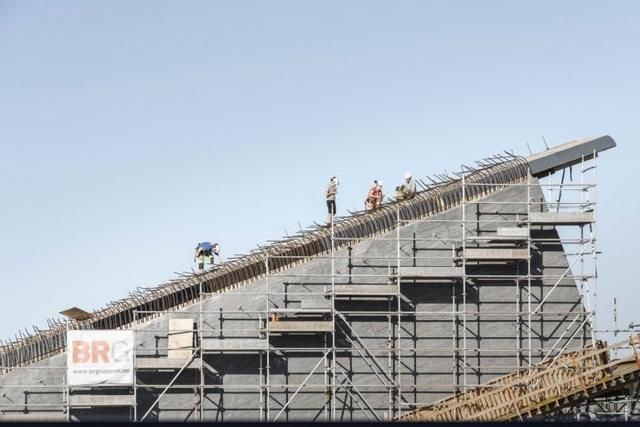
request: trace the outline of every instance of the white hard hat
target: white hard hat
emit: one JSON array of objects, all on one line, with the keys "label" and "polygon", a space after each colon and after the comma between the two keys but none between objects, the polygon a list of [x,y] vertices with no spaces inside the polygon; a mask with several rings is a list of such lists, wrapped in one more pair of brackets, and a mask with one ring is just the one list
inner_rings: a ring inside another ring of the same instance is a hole
[{"label": "white hard hat", "polygon": [[412,176],[411,172],[406,172],[404,176],[405,179],[410,179]]}]

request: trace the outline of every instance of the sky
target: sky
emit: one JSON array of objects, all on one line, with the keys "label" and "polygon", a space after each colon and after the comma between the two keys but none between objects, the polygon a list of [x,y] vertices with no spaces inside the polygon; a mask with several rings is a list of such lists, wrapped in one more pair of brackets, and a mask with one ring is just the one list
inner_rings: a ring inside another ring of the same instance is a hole
[{"label": "sky", "polygon": [[193,246],[204,239],[221,243],[223,258],[245,252],[325,218],[324,188],[331,175],[339,176],[338,215],[360,208],[373,178],[384,180],[388,189],[401,182],[406,170],[419,177],[448,170],[506,149],[524,154],[545,149],[542,137],[552,146],[583,137],[610,134],[619,146],[602,154],[598,162],[598,273],[598,327],[612,327],[612,299],[617,297],[619,327],[640,319],[636,312],[639,283],[631,273],[640,233],[636,223],[640,215],[639,188],[632,179],[639,159],[640,67],[640,3],[635,1],[455,1],[67,1],[0,1],[0,340],[12,337],[20,330],[42,327],[61,310],[74,306],[89,310],[98,309],[140,287],[157,285],[193,267]]}]

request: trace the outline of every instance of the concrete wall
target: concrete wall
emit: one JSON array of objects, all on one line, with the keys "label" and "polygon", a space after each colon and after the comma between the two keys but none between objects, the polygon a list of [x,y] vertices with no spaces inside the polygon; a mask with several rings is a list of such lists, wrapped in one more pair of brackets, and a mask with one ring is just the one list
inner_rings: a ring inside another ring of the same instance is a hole
[{"label": "concrete wall", "polygon": [[[353,384],[359,393],[338,386],[336,397],[337,420],[366,420],[364,397],[379,417],[397,415],[398,404],[427,404],[473,384],[479,384],[539,361],[555,343],[566,344],[567,338],[577,332],[568,348],[577,348],[591,341],[589,328],[575,331],[582,321],[583,308],[574,280],[561,280],[541,310],[541,315],[528,316],[529,306],[536,307],[557,281],[554,277],[532,280],[530,299],[527,280],[514,281],[512,276],[526,274],[527,262],[498,265],[468,263],[467,273],[494,277],[453,281],[427,282],[409,281],[401,283],[401,298],[336,300],[336,308],[347,320],[336,321],[336,383]],[[270,336],[270,353],[212,353],[204,355],[205,400],[200,402],[200,370],[187,368],[150,414],[148,419],[171,420],[198,420],[200,404],[208,421],[259,420],[265,413],[267,396],[258,387],[266,382],[267,363],[270,371],[269,415],[272,420],[324,354],[324,346],[331,343],[331,334]],[[247,338],[264,337],[265,317],[256,313],[267,308],[266,280],[260,280],[235,290],[208,298],[200,308],[198,304],[137,326],[137,351],[139,357],[166,356],[168,318],[192,318],[196,325],[203,310],[204,337]],[[19,414],[62,409],[65,355],[60,355],[0,377],[0,411]],[[408,224],[400,229],[400,257],[402,266],[453,266],[457,245],[445,239],[461,237],[461,207],[433,217],[431,221]],[[335,261],[336,285],[393,284],[398,248],[396,230],[373,239],[353,243],[350,248],[337,251]],[[320,257],[269,277],[270,307],[299,308],[301,300],[322,300],[325,291],[331,288],[331,257]],[[511,187],[479,202],[466,205],[466,235],[489,235],[497,227],[515,227],[526,211],[527,187]],[[297,394],[279,420],[323,420],[330,414],[330,394],[323,384],[330,383],[330,356],[308,380],[308,385]],[[532,274],[559,277],[569,265],[560,244],[537,244],[532,251]],[[138,383],[150,386],[138,388],[138,419],[143,415],[175,375],[175,369],[161,372],[138,372]],[[72,419],[129,419],[131,408],[73,409]],[[555,229],[538,227],[531,232],[533,237],[557,237]],[[302,319],[301,315],[282,314],[280,321]],[[330,315],[315,314],[305,320],[330,319]],[[401,385],[402,392],[386,385],[390,379]],[[537,200],[544,198],[537,187],[530,195]],[[364,351],[365,346],[375,355],[375,361]],[[35,406],[39,403],[59,405],[55,407]],[[403,312],[399,323],[398,308]]]}]

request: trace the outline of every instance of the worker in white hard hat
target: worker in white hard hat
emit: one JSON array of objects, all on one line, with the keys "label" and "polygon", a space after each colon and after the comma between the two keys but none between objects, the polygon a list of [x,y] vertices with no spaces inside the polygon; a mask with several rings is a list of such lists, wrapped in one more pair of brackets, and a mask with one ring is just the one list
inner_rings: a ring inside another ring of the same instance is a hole
[{"label": "worker in white hard hat", "polygon": [[410,199],[414,197],[416,193],[416,184],[412,177],[411,172],[406,172],[404,176],[405,182],[401,185],[396,188],[396,200],[406,200]]},{"label": "worker in white hard hat", "polygon": [[336,213],[336,200],[337,188],[339,183],[337,177],[333,176],[330,180],[328,184],[325,192],[327,209],[328,209],[327,220],[327,224],[331,224]]},{"label": "worker in white hard hat", "polygon": [[365,201],[365,207],[367,211],[375,209],[380,208],[382,201],[384,196],[382,191],[383,183],[382,181],[374,180],[374,185],[369,191],[367,197]]}]

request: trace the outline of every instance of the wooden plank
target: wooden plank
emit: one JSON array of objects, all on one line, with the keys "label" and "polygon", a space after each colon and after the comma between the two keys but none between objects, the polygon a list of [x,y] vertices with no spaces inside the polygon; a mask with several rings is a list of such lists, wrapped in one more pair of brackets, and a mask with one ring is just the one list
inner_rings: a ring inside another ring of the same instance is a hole
[{"label": "wooden plank", "polygon": [[326,309],[331,310],[332,306],[331,300],[325,299],[310,299],[306,300],[301,300],[301,308],[306,309]]},{"label": "wooden plank", "polygon": [[458,278],[464,275],[464,271],[462,267],[400,267],[399,272],[400,279],[422,279],[426,280],[431,279],[447,279]]},{"label": "wooden plank", "polygon": [[235,351],[239,352],[250,351],[260,351],[267,350],[267,339],[251,338],[224,338],[222,339],[218,338],[209,337],[203,338],[202,343],[203,349],[207,351],[226,351],[231,352]]},{"label": "wooden plank", "polygon": [[72,394],[70,397],[70,406],[88,406],[95,407],[118,406],[131,406],[135,405],[134,396],[132,395],[102,394],[90,394],[76,395]]},{"label": "wooden plank", "polygon": [[499,248],[466,248],[464,254],[464,255],[468,260],[485,261],[503,261],[524,260],[528,258],[528,251],[525,249]]},{"label": "wooden plank", "polygon": [[71,319],[81,321],[91,319],[93,316],[93,314],[85,311],[77,307],[71,307],[71,308],[58,312]]},{"label": "wooden plank", "polygon": [[18,412],[14,413],[0,412],[0,422],[65,422],[67,419],[67,415],[61,412],[55,413],[54,412],[42,412],[38,412],[26,413]]},{"label": "wooden plank", "polygon": [[398,290],[397,286],[393,285],[335,285],[335,293],[336,297],[341,296],[392,296],[397,294]]},{"label": "wooden plank", "polygon": [[[186,361],[185,359],[180,359],[164,357],[138,357],[136,360],[136,369],[141,370],[154,370],[161,369],[172,370],[181,369],[185,365]],[[200,365],[200,358],[194,358],[185,369],[199,369]]]},{"label": "wooden plank", "polygon": [[315,333],[332,332],[332,321],[270,321],[269,325],[270,333]]},{"label": "wooden plank", "polygon": [[190,318],[170,318],[169,321],[168,346],[168,359],[187,359],[191,357],[193,350],[193,334],[194,320]]},{"label": "wooden plank", "polygon": [[499,237],[505,237],[509,238],[522,239],[526,240],[529,236],[529,232],[528,228],[524,227],[498,227],[495,234]]},{"label": "wooden plank", "polygon": [[529,216],[529,221],[535,225],[581,225],[594,222],[594,217],[593,212],[532,212]]}]

